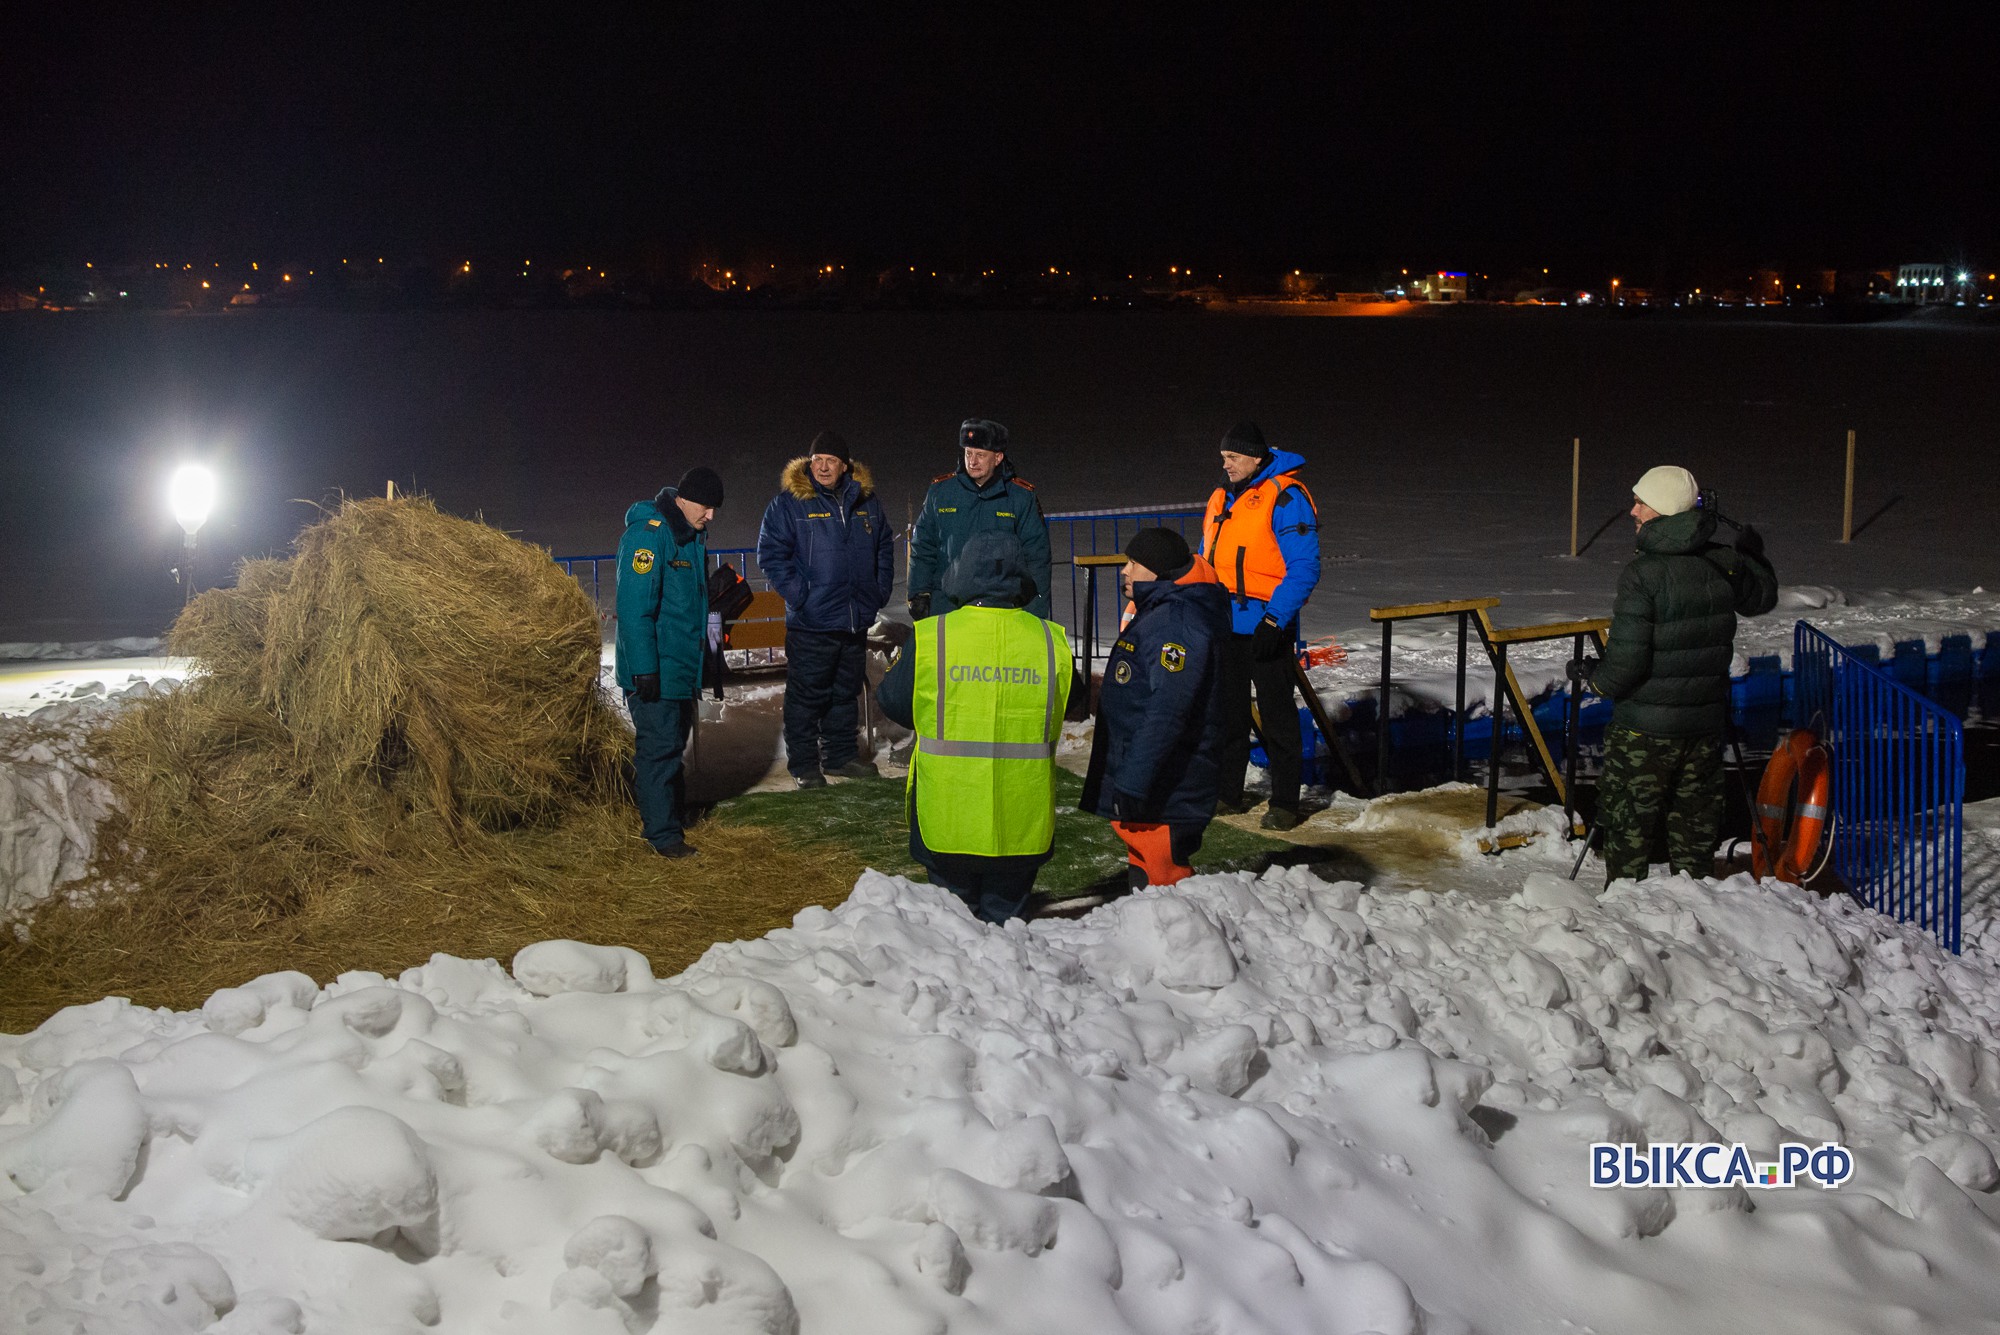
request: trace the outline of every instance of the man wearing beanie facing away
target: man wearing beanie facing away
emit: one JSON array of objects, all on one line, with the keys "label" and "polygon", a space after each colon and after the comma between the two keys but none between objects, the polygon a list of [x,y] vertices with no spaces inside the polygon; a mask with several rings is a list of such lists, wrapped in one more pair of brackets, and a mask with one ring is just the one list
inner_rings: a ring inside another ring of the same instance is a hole
[{"label": "man wearing beanie facing away", "polygon": [[1777,581],[1756,530],[1743,526],[1732,549],[1715,543],[1716,515],[1699,507],[1696,481],[1684,467],[1662,466],[1647,471],[1633,488],[1638,554],[1621,574],[1604,656],[1572,670],[1591,689],[1615,702],[1599,790],[1598,825],[1603,829],[1607,880],[1645,877],[1654,840],[1663,832],[1674,872],[1700,877],[1712,875],[1724,801],[1722,750],[1729,709],[1729,680],[1737,616],[1767,613],[1776,603]]},{"label": "man wearing beanie facing away", "polygon": [[617,570],[615,669],[635,730],[635,794],[644,836],[661,855],[678,859],[696,854],[684,837],[684,753],[702,680],[707,621],[707,584],[705,533],[724,497],[719,475],[705,467],[694,467],[674,486],[628,508]]},{"label": "man wearing beanie facing away", "polygon": [[1226,482],[1211,495],[1204,518],[1203,553],[1229,596],[1232,633],[1224,643],[1221,689],[1227,714],[1217,811],[1233,815],[1245,810],[1244,783],[1250,748],[1252,688],[1269,765],[1271,796],[1262,826],[1285,831],[1298,825],[1302,742],[1295,700],[1294,654],[1299,614],[1321,576],[1316,504],[1295,474],[1305,460],[1298,454],[1268,447],[1257,424],[1245,422],[1230,429],[1220,447]]},{"label": "man wearing beanie facing away", "polygon": [[894,577],[893,537],[867,467],[852,460],[843,438],[824,430],[813,441],[809,455],[793,459],[782,471],[780,490],[766,508],[756,549],[761,571],[785,601],[787,674],[783,713],[788,767],[799,787],[824,787],[828,774],[845,778],[877,777],[876,769],[858,756],[859,695],[865,676],[867,631],[891,595]]},{"label": "man wearing beanie facing away", "polygon": [[1139,531],[1126,547],[1121,582],[1134,611],[1116,640],[1105,671],[1089,766],[1078,808],[1111,818],[1114,831],[1128,847],[1132,887],[1173,884],[1191,874],[1190,864],[1215,809],[1225,714],[1220,693],[1223,646],[1229,635],[1228,599],[1207,562],[1192,553],[1180,535],[1161,527]]}]

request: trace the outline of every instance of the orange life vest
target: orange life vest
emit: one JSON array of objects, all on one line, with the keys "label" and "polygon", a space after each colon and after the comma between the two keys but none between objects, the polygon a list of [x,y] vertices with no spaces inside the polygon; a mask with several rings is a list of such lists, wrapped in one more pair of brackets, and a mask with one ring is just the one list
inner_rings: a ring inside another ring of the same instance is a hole
[{"label": "orange life vest", "polygon": [[1204,518],[1204,554],[1220,581],[1235,597],[1269,601],[1288,570],[1271,519],[1282,490],[1296,487],[1311,505],[1311,492],[1290,473],[1272,476],[1243,491],[1231,504],[1226,488],[1218,487],[1209,500]]}]

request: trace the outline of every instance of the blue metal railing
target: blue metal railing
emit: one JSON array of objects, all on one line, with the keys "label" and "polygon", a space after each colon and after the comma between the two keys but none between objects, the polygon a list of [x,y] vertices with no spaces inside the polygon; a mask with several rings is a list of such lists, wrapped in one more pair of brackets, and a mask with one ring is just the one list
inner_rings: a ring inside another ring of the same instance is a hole
[{"label": "blue metal railing", "polygon": [[[553,556],[553,562],[579,581],[599,609],[600,618],[606,620],[615,615],[616,553],[591,555]],[[712,548],[707,550],[708,568],[711,572],[726,560],[735,566],[740,574],[758,588],[764,587],[763,578],[754,547]],[[605,601],[607,594],[613,600],[609,604]]]},{"label": "blue metal railing", "polygon": [[[1201,545],[1200,523],[1204,510],[1199,506],[1168,506],[1089,510],[1046,515],[1051,541],[1052,575],[1059,581],[1061,568],[1068,567],[1070,604],[1066,627],[1074,644],[1110,645],[1101,628],[1117,625],[1120,613],[1119,581],[1115,578],[1092,580],[1074,563],[1076,557],[1118,552],[1140,528],[1167,527],[1179,533],[1197,553]],[[1061,610],[1052,596],[1052,614],[1061,620]]]},{"label": "blue metal railing", "polygon": [[[1079,556],[1116,552],[1142,527],[1169,527],[1182,534],[1192,548],[1199,551],[1201,507],[1171,506],[1082,511],[1048,515],[1054,576],[1059,582],[1066,567],[1071,594],[1066,625],[1073,642],[1107,644],[1099,628],[1116,625],[1119,614],[1118,581],[1114,578],[1091,582],[1073,561]],[[600,609],[600,616],[607,619],[615,612],[616,553],[597,555],[558,555],[552,559],[579,582]],[[710,570],[726,559],[757,589],[765,587],[754,547],[708,549]],[[1052,612],[1057,620],[1064,621],[1058,599],[1051,597]],[[896,569],[904,570],[907,555],[899,550]],[[897,533],[895,540],[899,547],[907,547],[907,534]]]},{"label": "blue metal railing", "polygon": [[1963,725],[1951,713],[1802,620],[1795,627],[1793,666],[1796,685],[1794,717],[1799,726],[1812,728],[1832,757],[1832,861],[1835,871],[1862,902],[1901,921],[1915,921],[1955,954],[1960,950],[1963,797],[1965,779]]}]

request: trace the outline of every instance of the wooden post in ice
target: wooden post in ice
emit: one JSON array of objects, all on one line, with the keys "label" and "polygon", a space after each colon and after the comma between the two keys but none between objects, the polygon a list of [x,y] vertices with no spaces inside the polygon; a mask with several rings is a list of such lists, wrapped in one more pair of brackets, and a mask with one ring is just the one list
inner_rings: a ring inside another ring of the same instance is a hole
[{"label": "wooden post in ice", "polygon": [[1578,512],[1580,488],[1580,437],[1574,437],[1573,442],[1570,550],[1569,555],[1573,558],[1578,555]]},{"label": "wooden post in ice", "polygon": [[1846,543],[1851,541],[1852,529],[1856,435],[1854,430],[1848,429],[1846,444],[1845,489],[1843,517],[1843,531],[1841,542]]}]

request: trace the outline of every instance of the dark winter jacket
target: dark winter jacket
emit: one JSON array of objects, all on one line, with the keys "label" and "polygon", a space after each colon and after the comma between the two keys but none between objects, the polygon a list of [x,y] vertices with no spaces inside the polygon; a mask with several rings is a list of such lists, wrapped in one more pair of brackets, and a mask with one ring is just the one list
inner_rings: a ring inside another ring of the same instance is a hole
[{"label": "dark winter jacket", "polygon": [[963,468],[939,477],[930,485],[912,537],[908,590],[911,597],[930,593],[932,614],[941,614],[959,605],[942,586],[943,575],[973,533],[994,530],[1013,532],[1022,544],[1025,571],[1037,590],[1026,609],[1043,618],[1050,616],[1051,564],[1048,530],[1032,486],[1016,477],[1006,458],[983,486],[975,484]]},{"label": "dark winter jacket", "polygon": [[1135,615],[1118,637],[1105,670],[1089,768],[1079,809],[1114,818],[1114,803],[1123,809],[1124,820],[1194,824],[1212,819],[1217,796],[1225,717],[1219,686],[1224,638],[1229,634],[1229,597],[1205,562],[1200,560],[1183,582],[1151,581],[1134,585]]},{"label": "dark winter jacket", "polygon": [[[949,598],[953,609],[973,605],[1014,608],[1026,606],[1033,586],[1016,545],[990,538],[972,546],[965,559],[955,561],[943,572],[941,594]],[[876,699],[886,717],[904,727],[913,727],[914,685],[914,653],[906,644],[877,688]],[[1077,689],[1073,678],[1070,690]]]},{"label": "dark winter jacket", "polygon": [[802,456],[789,462],[781,476],[781,489],[767,506],[759,533],[757,555],[762,572],[785,601],[787,628],[813,632],[865,632],[890,598],[894,580],[893,536],[866,467],[858,463],[831,489],[819,487],[810,473],[809,457]]},{"label": "dark winter jacket", "polygon": [[662,700],[692,699],[701,687],[707,624],[706,553],[704,535],[690,527],[674,501],[675,489],[666,487],[653,500],[637,502],[628,508],[617,573],[615,671],[619,687],[630,692],[634,675],[659,674]]},{"label": "dark winter jacket", "polygon": [[1621,572],[1605,654],[1592,678],[1593,689],[1616,702],[1612,723],[1662,738],[1722,734],[1728,720],[1729,682],[1737,615],[1760,615],[1776,605],[1777,581],[1771,565],[1711,541],[1717,524],[1712,511],[1692,510],[1647,521],[1638,532],[1639,555]]}]

